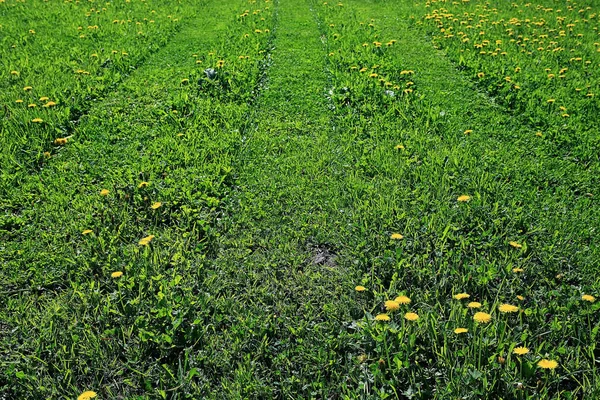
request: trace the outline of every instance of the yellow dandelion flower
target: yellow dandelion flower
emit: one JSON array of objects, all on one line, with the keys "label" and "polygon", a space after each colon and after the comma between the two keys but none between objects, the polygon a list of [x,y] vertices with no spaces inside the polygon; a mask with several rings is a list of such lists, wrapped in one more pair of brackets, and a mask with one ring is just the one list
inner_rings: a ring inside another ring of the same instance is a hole
[{"label": "yellow dandelion flower", "polygon": [[123,272],[121,271],[114,271],[116,272],[112,272],[111,275],[112,278],[118,278],[122,276],[123,274]]},{"label": "yellow dandelion flower", "polygon": [[466,293],[459,293],[453,296],[453,298],[457,300],[460,300],[465,299],[470,297],[470,295]]},{"label": "yellow dandelion flower", "polygon": [[594,296],[585,294],[581,296],[581,298],[582,300],[587,301],[592,303],[596,301],[596,298]]},{"label": "yellow dandelion flower", "polygon": [[40,101],[44,101],[49,100],[49,98],[45,96],[39,98]]},{"label": "yellow dandelion flower", "polygon": [[394,311],[398,310],[400,306],[398,302],[391,300],[387,300],[389,301],[385,301],[385,307],[387,311]]},{"label": "yellow dandelion flower", "polygon": [[62,146],[66,144],[67,142],[67,138],[57,138],[54,140],[54,144],[60,146]]},{"label": "yellow dandelion flower", "polygon": [[97,393],[93,391],[85,391],[78,396],[77,400],[90,400],[97,397]]},{"label": "yellow dandelion flower", "polygon": [[402,234],[398,233],[394,233],[389,237],[393,240],[400,240],[404,238]]},{"label": "yellow dandelion flower", "polygon": [[518,300],[522,301],[525,300],[525,297],[520,295],[518,295],[516,296]]},{"label": "yellow dandelion flower", "polygon": [[355,291],[359,292],[363,292],[367,290],[366,289],[364,286],[360,285],[359,285],[355,287]]},{"label": "yellow dandelion flower", "polygon": [[524,269],[522,268],[515,267],[517,268],[513,268],[512,271],[515,273],[520,273],[524,272]]},{"label": "yellow dandelion flower", "polygon": [[35,103],[30,103],[32,104],[28,104],[28,106],[29,108],[33,108],[37,106]]},{"label": "yellow dandelion flower", "polygon": [[162,203],[160,202],[155,202],[149,207],[152,209],[157,209],[161,207],[162,205]]},{"label": "yellow dandelion flower", "polygon": [[19,104],[19,103],[23,103],[23,100],[21,99],[17,99],[15,102]]},{"label": "yellow dandelion flower", "polygon": [[87,230],[82,231],[82,235],[86,235],[92,233],[93,231],[89,229],[85,229]]},{"label": "yellow dandelion flower", "polygon": [[469,332],[467,328],[456,328],[454,331],[455,334],[461,334]]},{"label": "yellow dandelion flower", "polygon": [[100,195],[103,196],[107,196],[110,192],[110,191],[106,189],[102,189],[100,192]]},{"label": "yellow dandelion flower", "polygon": [[418,314],[411,312],[407,312],[404,316],[405,319],[409,321],[415,321],[419,319],[419,318]]},{"label": "yellow dandelion flower", "polygon": [[385,314],[378,314],[375,318],[376,321],[386,322],[391,320],[390,319],[389,315]]},{"label": "yellow dandelion flower", "polygon": [[529,349],[526,347],[517,347],[513,349],[513,353],[517,355],[524,355],[528,353],[529,353]]},{"label": "yellow dandelion flower", "polygon": [[147,246],[152,240],[155,236],[154,235],[150,235],[148,236],[143,238],[139,241],[139,245],[142,246]]},{"label": "yellow dandelion flower", "polygon": [[485,75],[486,74],[482,72],[478,72],[480,73],[477,73],[477,77],[479,78],[483,78]]},{"label": "yellow dandelion flower", "polygon": [[516,306],[508,304],[501,304],[499,307],[499,311],[503,313],[512,313],[520,311],[518,310],[520,309]]},{"label": "yellow dandelion flower", "polygon": [[473,131],[474,130],[468,129],[464,131],[465,136],[466,135],[470,135]]},{"label": "yellow dandelion flower", "polygon": [[479,323],[488,323],[490,322],[492,318],[491,315],[484,312],[477,312],[473,317],[474,320]]},{"label": "yellow dandelion flower", "polygon": [[411,299],[409,297],[403,295],[396,297],[395,300],[393,300],[399,304],[407,304],[411,303]]},{"label": "yellow dandelion flower", "polygon": [[555,99],[551,98],[546,101],[548,102],[546,103],[551,104],[555,102]]},{"label": "yellow dandelion flower", "polygon": [[557,361],[553,360],[543,359],[539,361],[537,365],[541,368],[544,369],[554,369],[558,367],[558,365]]},{"label": "yellow dandelion flower", "polygon": [[404,150],[405,148],[403,145],[399,144],[395,146],[395,149],[400,150]]},{"label": "yellow dandelion flower", "polygon": [[467,304],[468,309],[469,308],[475,309],[478,308],[479,308],[483,305],[479,302],[471,302]]},{"label": "yellow dandelion flower", "polygon": [[148,182],[144,181],[142,182],[138,185],[138,188],[144,188],[148,186],[149,184]]},{"label": "yellow dandelion flower", "polygon": [[40,118],[35,118],[30,122],[38,123],[42,123],[44,121]]},{"label": "yellow dandelion flower", "polygon": [[183,85],[185,85],[189,83],[189,79],[185,78],[186,79],[182,79],[180,83]]},{"label": "yellow dandelion flower", "polygon": [[50,158],[51,157],[51,153],[46,151],[46,152],[43,153],[43,154],[46,158]]},{"label": "yellow dandelion flower", "polygon": [[19,72],[14,70],[12,72],[11,70],[11,75],[19,76]]},{"label": "yellow dandelion flower", "polygon": [[457,198],[458,203],[459,202],[467,202],[471,200],[471,196],[467,195],[462,195]]},{"label": "yellow dandelion flower", "polygon": [[42,106],[45,107],[53,107],[57,104],[56,103],[52,101],[48,101],[47,103]]},{"label": "yellow dandelion flower", "polygon": [[511,246],[518,249],[522,248],[522,245],[519,243],[515,241],[510,241],[509,244]]},{"label": "yellow dandelion flower", "polygon": [[22,89],[25,91],[29,91],[32,90],[32,87],[30,86],[26,86]]}]

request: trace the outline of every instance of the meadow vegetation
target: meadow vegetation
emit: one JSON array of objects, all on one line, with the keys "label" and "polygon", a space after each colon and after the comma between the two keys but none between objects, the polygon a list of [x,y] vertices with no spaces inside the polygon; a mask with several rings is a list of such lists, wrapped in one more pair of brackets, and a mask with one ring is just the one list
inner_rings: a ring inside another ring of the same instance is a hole
[{"label": "meadow vegetation", "polygon": [[425,399],[429,398],[588,399],[600,397],[600,316],[599,179],[600,9],[594,1],[538,0],[529,2],[344,0],[112,1],[0,0],[0,141],[0,398],[131,399],[262,398]]}]

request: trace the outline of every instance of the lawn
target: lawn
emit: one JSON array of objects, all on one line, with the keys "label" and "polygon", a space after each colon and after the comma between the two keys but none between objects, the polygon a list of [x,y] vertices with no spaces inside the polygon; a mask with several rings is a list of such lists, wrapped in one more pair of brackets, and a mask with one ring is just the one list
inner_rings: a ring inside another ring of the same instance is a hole
[{"label": "lawn", "polygon": [[593,0],[482,1],[302,0],[135,0],[89,1],[0,0],[0,399],[600,399],[600,204],[600,6]]}]

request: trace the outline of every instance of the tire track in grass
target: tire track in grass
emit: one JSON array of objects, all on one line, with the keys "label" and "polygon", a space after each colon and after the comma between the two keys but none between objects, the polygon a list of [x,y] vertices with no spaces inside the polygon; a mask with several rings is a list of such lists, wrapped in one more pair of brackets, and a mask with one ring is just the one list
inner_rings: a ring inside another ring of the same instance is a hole
[{"label": "tire track in grass", "polygon": [[228,398],[273,398],[328,397],[334,395],[347,378],[342,372],[349,361],[346,357],[343,321],[347,319],[348,286],[353,274],[336,256],[341,242],[339,232],[344,229],[344,220],[330,211],[338,209],[343,200],[335,182],[343,173],[338,169],[345,157],[339,145],[342,137],[332,125],[325,94],[329,79],[324,69],[326,57],[314,17],[306,1],[280,0],[273,64],[269,71],[268,84],[259,101],[253,129],[249,130],[238,160],[237,188],[219,228],[223,233],[220,253],[206,283],[231,304],[226,329],[218,330],[211,339],[215,346],[225,349],[218,366],[221,376],[219,384]]},{"label": "tire track in grass", "polygon": [[[9,397],[72,398],[91,388],[107,398],[130,397],[146,394],[152,397],[182,396],[205,397],[207,378],[189,363],[193,346],[200,343],[215,306],[200,286],[204,267],[210,255],[212,229],[231,184],[232,155],[240,140],[240,130],[251,107],[245,96],[233,94],[227,76],[239,79],[244,94],[251,93],[258,79],[266,40],[243,36],[250,29],[270,23],[255,16],[247,23],[237,14],[246,7],[246,1],[212,3],[205,13],[186,26],[170,44],[155,55],[120,88],[82,120],[78,140],[74,140],[37,175],[20,188],[28,200],[23,216],[27,222],[20,233],[2,243],[2,285],[10,291],[0,299],[0,353],[0,391]],[[209,67],[218,68],[220,55],[227,60],[210,80],[191,56],[199,52]],[[122,277],[112,277],[112,272],[123,272]],[[199,78],[203,87],[195,86]]]}]

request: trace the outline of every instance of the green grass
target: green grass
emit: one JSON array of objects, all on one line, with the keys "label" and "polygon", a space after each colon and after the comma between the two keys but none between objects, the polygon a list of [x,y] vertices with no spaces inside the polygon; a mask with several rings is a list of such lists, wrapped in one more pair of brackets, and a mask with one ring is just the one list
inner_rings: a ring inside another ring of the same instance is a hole
[{"label": "green grass", "polygon": [[[599,161],[593,149],[598,139],[596,86],[599,64],[596,10],[551,0],[487,8],[483,1],[407,3],[375,0],[333,2],[280,0],[164,3],[156,0],[97,5],[6,0],[0,6],[3,123],[0,193],[0,394],[7,398],[73,398],[90,389],[100,398],[342,398],[346,399],[415,398],[594,398],[599,395],[598,302],[583,301],[582,294],[598,296]],[[102,50],[128,49],[126,61],[73,63],[74,56]],[[557,41],[564,51],[543,51],[521,46],[507,28],[524,37]],[[30,108],[14,99],[42,95],[59,100],[56,106]],[[502,47],[496,56],[477,53],[481,35]],[[386,311],[385,301],[408,295],[411,302]],[[556,360],[558,368],[544,371],[537,363],[542,359]],[[489,324],[472,320],[478,310],[492,315]],[[501,303],[518,306],[517,313],[500,313]],[[548,79],[545,64],[566,78]],[[520,345],[530,349],[526,356],[512,353]],[[419,315],[414,322],[403,317],[408,311]],[[481,302],[480,310],[466,307],[470,301]],[[380,314],[390,315],[388,323],[374,320]],[[469,299],[453,299],[457,293],[469,293]],[[502,26],[514,16],[523,22]],[[42,124],[30,123],[42,111]],[[73,74],[74,67],[91,74]],[[574,23],[560,36],[559,28]],[[68,136],[65,145],[53,141]]]}]

